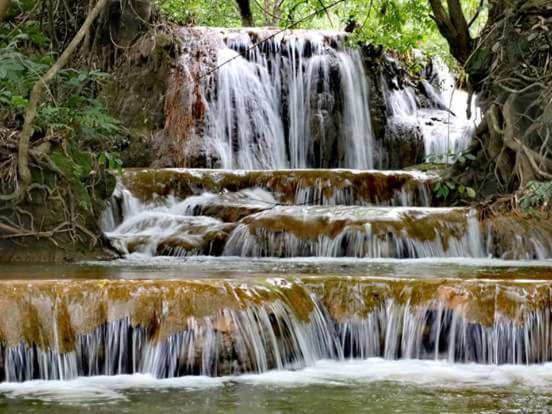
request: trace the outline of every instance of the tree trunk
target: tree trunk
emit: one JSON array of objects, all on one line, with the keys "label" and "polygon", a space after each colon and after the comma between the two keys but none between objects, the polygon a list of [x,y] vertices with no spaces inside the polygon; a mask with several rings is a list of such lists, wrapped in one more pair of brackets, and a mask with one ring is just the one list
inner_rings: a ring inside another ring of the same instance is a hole
[{"label": "tree trunk", "polygon": [[459,0],[447,0],[448,10],[448,14],[440,0],[430,0],[430,4],[434,14],[432,17],[435,21],[440,32],[444,36],[448,43],[450,48],[451,54],[457,59],[460,64],[464,65],[468,58],[471,52],[473,43],[469,31],[469,26],[462,10]]},{"label": "tree trunk", "polygon": [[6,16],[9,8],[10,2],[10,0],[0,0],[0,22],[2,22]]},{"label": "tree trunk", "polygon": [[469,32],[469,24],[463,14],[458,0],[448,0],[446,9],[440,0],[429,0],[438,29],[448,42],[452,54],[465,69],[470,87],[478,96],[478,103],[484,116],[470,150],[478,159],[466,164],[454,166],[450,174],[462,184],[476,188],[482,196],[524,189],[528,182],[534,180],[550,180],[552,176],[552,73],[550,67],[552,60],[552,39],[549,32],[552,25],[552,0],[495,0],[490,2],[489,17],[486,25],[478,39],[471,39]]},{"label": "tree trunk", "polygon": [[240,15],[241,16],[242,26],[247,27],[253,27],[254,25],[254,21],[253,16],[251,11],[250,2],[249,0],[236,0],[239,9]]}]

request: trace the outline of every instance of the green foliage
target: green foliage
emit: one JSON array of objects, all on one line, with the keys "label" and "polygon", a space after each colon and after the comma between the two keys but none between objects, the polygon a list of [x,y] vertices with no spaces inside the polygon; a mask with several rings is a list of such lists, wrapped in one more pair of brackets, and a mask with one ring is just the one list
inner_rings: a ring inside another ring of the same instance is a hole
[{"label": "green foliage", "polygon": [[[57,76],[51,83],[38,108],[34,126],[34,134],[39,136],[54,135],[69,138],[82,146],[95,150],[105,150],[113,146],[113,141],[125,131],[121,123],[110,115],[104,102],[97,98],[97,93],[109,79],[109,75],[97,70],[67,68],[60,71]],[[0,118],[6,126],[16,129],[21,129],[24,114],[33,86],[55,61],[55,55],[48,49],[49,41],[39,28],[38,22],[31,21],[17,29],[3,27],[0,31]]]},{"label": "green foliage", "polygon": [[531,181],[528,184],[526,189],[520,198],[519,204],[522,209],[528,211],[549,206],[552,200],[552,181],[543,182]]},{"label": "green foliage", "polygon": [[428,50],[433,49],[440,51],[446,49],[446,43],[437,33],[430,17],[430,10],[428,1],[412,0],[401,1],[395,0],[374,0],[374,2],[352,2],[349,11],[351,17],[360,19],[361,25],[355,33],[356,40],[379,44],[403,53],[415,48]]},{"label": "green foliage", "polygon": [[[89,229],[94,227],[96,214],[102,207],[102,199],[109,195],[111,178],[106,170],[121,170],[122,164],[114,150],[126,132],[121,123],[110,114],[104,102],[98,97],[98,93],[110,79],[109,74],[93,69],[83,69],[69,66],[59,72],[47,86],[47,90],[41,98],[33,125],[32,141],[45,139],[51,143],[41,169],[32,168],[32,181],[55,192],[55,198],[65,200],[72,205],[70,209],[76,220],[86,224]],[[48,70],[56,60],[56,53],[52,51],[49,39],[40,31],[38,22],[30,20],[17,28],[0,25],[0,124],[14,130],[20,130],[23,124],[25,111],[34,85]],[[54,222],[63,218],[63,213],[56,214]]]},{"label": "green foliage", "polygon": [[[452,63],[446,41],[439,33],[431,17],[431,10],[428,0],[346,0],[326,10],[334,1],[306,0],[302,1],[292,0],[272,0],[254,1],[250,1],[256,24],[260,26],[273,26],[309,29],[325,29],[342,30],[353,21],[356,28],[352,40],[356,42],[367,42],[379,45],[405,53],[415,49],[423,50],[427,55],[441,55],[448,63]],[[163,16],[179,24],[225,27],[239,27],[241,23],[235,0],[157,0],[157,4]],[[462,2],[468,20],[475,16],[480,4],[480,0],[466,0]],[[472,33],[475,37],[483,26],[486,18],[485,10],[472,26]],[[307,16],[312,16],[298,26],[294,24]]]},{"label": "green foliage", "polygon": [[435,164],[444,163],[456,163],[465,164],[469,161],[473,161],[477,158],[467,150],[466,151],[458,152],[450,151],[446,154],[432,154],[425,157],[426,162]]},{"label": "green foliage", "polygon": [[197,25],[219,27],[238,27],[241,23],[240,16],[233,0],[217,0],[213,1],[207,0],[156,0],[156,4],[163,17],[175,23],[183,25]]},{"label": "green foliage", "polygon": [[454,193],[459,197],[463,199],[475,199],[477,195],[475,190],[473,188],[462,185],[457,185],[454,181],[448,180],[444,180],[438,182],[434,184],[432,190],[434,194],[437,199],[446,200]]}]

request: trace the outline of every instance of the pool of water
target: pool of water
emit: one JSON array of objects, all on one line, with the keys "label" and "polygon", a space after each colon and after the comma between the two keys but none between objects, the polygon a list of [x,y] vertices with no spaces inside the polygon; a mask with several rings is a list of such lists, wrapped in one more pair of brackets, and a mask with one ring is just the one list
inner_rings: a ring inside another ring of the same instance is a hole
[{"label": "pool of water", "polygon": [[4,264],[0,265],[0,280],[27,279],[198,279],[217,278],[242,279],[271,276],[323,276],[328,275],[424,278],[503,279],[511,280],[515,279],[552,280],[552,260],[540,261],[511,261],[495,259],[468,259],[464,258],[436,259],[363,259],[341,258],[258,258],[222,257],[201,256],[177,258],[171,257],[154,257],[136,254],[126,259],[68,264],[38,264],[34,265]]},{"label": "pool of water", "polygon": [[19,384],[12,383],[0,384],[0,412],[5,413],[144,413],[289,413],[494,413],[549,412],[552,408],[552,364],[519,367],[515,366],[467,365],[432,361],[387,361],[380,359],[347,362],[320,361],[314,366],[300,371],[275,371],[262,374],[220,378],[192,377],[158,380],[146,375],[80,378],[72,381],[35,381]]}]

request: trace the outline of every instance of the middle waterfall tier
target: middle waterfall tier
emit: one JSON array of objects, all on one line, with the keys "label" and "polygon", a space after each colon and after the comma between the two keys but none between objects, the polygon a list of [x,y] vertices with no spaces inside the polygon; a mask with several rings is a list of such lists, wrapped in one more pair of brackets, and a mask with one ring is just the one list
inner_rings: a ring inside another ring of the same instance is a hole
[{"label": "middle waterfall tier", "polygon": [[480,218],[477,211],[459,208],[414,207],[410,204],[429,204],[428,188],[433,177],[420,173],[332,170],[228,171],[216,170],[130,170],[125,173],[102,221],[103,228],[115,248],[125,255],[133,253],[178,256],[200,255],[262,257],[305,257],[309,256],[399,258],[446,257],[500,257],[510,259],[546,259],[552,251],[552,227],[541,223],[534,225],[510,217]]}]

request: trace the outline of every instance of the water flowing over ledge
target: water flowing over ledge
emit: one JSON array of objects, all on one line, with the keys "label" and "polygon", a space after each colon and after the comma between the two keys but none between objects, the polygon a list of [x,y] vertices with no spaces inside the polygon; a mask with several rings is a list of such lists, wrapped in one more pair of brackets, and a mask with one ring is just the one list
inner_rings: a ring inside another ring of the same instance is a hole
[{"label": "water flowing over ledge", "polygon": [[[202,159],[207,167],[259,169],[321,167],[371,168],[373,164],[373,141],[368,100],[368,82],[358,51],[345,47],[344,34],[318,31],[287,31],[276,35],[275,29],[240,30],[196,28],[192,29],[182,28],[179,33],[186,47],[180,60],[180,72],[176,74],[174,83],[177,89],[174,100],[168,97],[169,105],[180,106],[182,101],[195,101],[196,105],[189,108],[176,107],[175,123],[190,118],[199,125],[186,140],[188,164],[195,158]],[[251,46],[262,39],[267,39],[258,47]]]},{"label": "water flowing over ledge", "polygon": [[254,282],[226,281],[84,281],[0,282],[0,304],[6,316],[0,321],[2,380],[9,381],[40,379],[69,379],[78,376],[148,373],[161,378],[198,374],[212,376],[264,372],[271,369],[296,369],[314,364],[316,360],[379,357],[390,359],[445,359],[452,362],[505,363],[517,364],[538,363],[552,360],[550,346],[552,322],[550,315],[551,288],[548,283],[441,280],[421,281],[368,278],[321,277],[298,280],[271,278]]},{"label": "water flowing over ledge", "polygon": [[435,174],[411,171],[354,170],[340,169],[245,170],[188,169],[125,169],[122,176],[122,183],[127,190],[142,201],[151,201],[158,197],[172,195],[182,199],[192,196],[197,196],[204,193],[235,192],[251,188],[257,188],[272,192],[276,203],[307,205],[361,205],[430,206],[432,198],[430,185],[438,178]]},{"label": "water flowing over ledge", "polygon": [[434,60],[426,67],[419,80],[410,79],[400,62],[368,45],[350,48],[345,32],[291,30],[280,32],[274,29],[220,29],[196,27],[177,29],[177,35],[182,40],[181,53],[170,79],[165,104],[166,124],[155,140],[156,166],[221,168],[228,169],[339,168],[400,168],[421,162],[428,156],[444,161],[449,159],[450,153],[464,150],[470,141],[475,121],[466,118],[467,94],[456,88],[456,80],[442,62]]},{"label": "water flowing over ledge", "polygon": [[495,257],[509,259],[548,259],[552,253],[552,227],[546,223],[531,223],[513,216],[480,219],[478,211],[458,208],[409,207],[413,204],[430,204],[430,186],[435,176],[417,172],[335,170],[280,170],[270,171],[154,169],[125,171],[111,202],[102,219],[102,227],[116,248],[124,255],[135,252],[152,255],[183,256],[198,255],[268,257],[302,257],[306,256],[335,257],[414,258],[435,257]]}]

